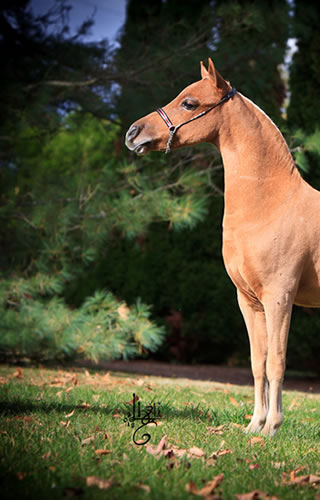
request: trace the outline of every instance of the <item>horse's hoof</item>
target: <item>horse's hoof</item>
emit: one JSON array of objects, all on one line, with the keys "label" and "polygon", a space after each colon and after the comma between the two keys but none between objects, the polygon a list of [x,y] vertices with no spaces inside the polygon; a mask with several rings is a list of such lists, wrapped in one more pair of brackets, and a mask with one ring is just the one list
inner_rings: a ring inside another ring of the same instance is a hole
[{"label": "horse's hoof", "polygon": [[252,418],[251,422],[248,425],[245,429],[245,433],[259,433],[263,427],[265,423],[265,420],[263,420],[256,418]]}]

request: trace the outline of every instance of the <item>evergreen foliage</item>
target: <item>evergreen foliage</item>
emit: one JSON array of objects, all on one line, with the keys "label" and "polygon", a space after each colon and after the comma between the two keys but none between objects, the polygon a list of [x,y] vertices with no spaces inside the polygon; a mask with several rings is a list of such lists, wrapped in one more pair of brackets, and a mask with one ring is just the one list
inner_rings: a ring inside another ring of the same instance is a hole
[{"label": "evergreen foliage", "polygon": [[[199,78],[199,61],[211,56],[219,69],[242,92],[256,102],[282,126],[302,174],[316,187],[320,188],[319,162],[320,134],[316,127],[309,128],[311,107],[300,108],[298,120],[293,112],[297,102],[294,84],[287,125],[280,118],[284,89],[277,66],[283,61],[290,24],[287,2],[214,1],[201,3],[191,0],[182,3],[171,0],[150,2],[130,0],[127,6],[127,18],[120,37],[121,46],[115,52],[106,41],[88,45],[83,38],[94,20],[85,20],[78,33],[72,37],[68,30],[68,4],[60,0],[47,15],[35,19],[30,12],[27,0],[4,3],[0,13],[0,54],[3,76],[0,83],[2,114],[0,126],[0,232],[2,280],[0,286],[0,351],[3,355],[39,359],[68,359],[79,356],[95,360],[146,355],[157,350],[162,359],[205,362],[248,362],[248,349],[244,324],[237,305],[233,286],[225,273],[221,256],[221,223],[223,199],[223,170],[219,153],[210,145],[202,145],[164,155],[155,153],[139,159],[123,149],[123,132],[132,121],[170,100],[186,85]],[[289,344],[289,366],[312,365],[319,349],[318,336],[306,334],[318,328],[320,315],[299,310],[293,323]],[[304,49],[301,40],[313,40],[315,36],[312,26],[306,39],[299,35],[297,62]],[[310,64],[307,73],[316,79],[316,67]]]},{"label": "evergreen foliage", "polygon": [[320,43],[320,35],[318,27],[318,22],[320,14],[320,4],[314,0],[309,2],[304,2],[301,0],[295,0],[294,20],[292,31],[292,35],[296,40],[298,51],[294,54],[290,72],[290,90],[291,94],[290,103],[288,110],[288,119],[290,123],[294,123],[296,127],[303,128],[306,132],[311,133],[318,127],[320,127],[320,101],[319,97],[320,75],[319,63]]}]

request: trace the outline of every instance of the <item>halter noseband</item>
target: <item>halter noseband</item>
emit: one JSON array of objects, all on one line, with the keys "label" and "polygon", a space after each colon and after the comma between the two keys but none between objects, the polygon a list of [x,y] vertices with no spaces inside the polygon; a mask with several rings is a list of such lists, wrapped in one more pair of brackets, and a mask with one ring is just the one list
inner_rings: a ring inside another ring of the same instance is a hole
[{"label": "halter noseband", "polygon": [[220,101],[210,108],[202,112],[188,120],[176,126],[175,127],[166,113],[162,108],[156,109],[157,112],[164,121],[168,127],[169,131],[169,136],[166,148],[165,154],[170,152],[171,143],[175,134],[178,129],[184,125],[197,119],[203,116],[215,108],[227,101],[235,95],[237,89],[231,88],[233,89],[220,100]]}]

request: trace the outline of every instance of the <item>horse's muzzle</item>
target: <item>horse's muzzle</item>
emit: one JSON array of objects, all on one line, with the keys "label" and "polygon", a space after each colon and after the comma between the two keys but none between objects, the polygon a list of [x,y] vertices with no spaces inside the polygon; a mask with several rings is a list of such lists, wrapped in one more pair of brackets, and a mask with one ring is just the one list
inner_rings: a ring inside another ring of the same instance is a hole
[{"label": "horse's muzzle", "polygon": [[133,124],[126,133],[125,142],[126,145],[130,151],[134,151],[137,155],[141,155],[146,154],[149,150],[148,146],[152,143],[150,138],[143,137],[139,140],[135,141],[135,140],[140,133],[142,129],[140,125]]}]

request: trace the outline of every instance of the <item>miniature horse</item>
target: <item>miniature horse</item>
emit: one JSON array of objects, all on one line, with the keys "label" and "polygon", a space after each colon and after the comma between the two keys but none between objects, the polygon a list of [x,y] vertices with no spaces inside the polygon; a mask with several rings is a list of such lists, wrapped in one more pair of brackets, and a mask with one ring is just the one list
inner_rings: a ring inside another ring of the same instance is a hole
[{"label": "miniature horse", "polygon": [[223,79],[209,58],[208,70],[201,64],[201,80],[190,85],[165,107],[142,118],[131,125],[126,136],[126,146],[138,154],[145,154],[151,151],[168,150],[210,141],[221,151],[225,175],[225,203],[223,223],[223,256],[226,269],[237,289],[238,302],[246,324],[250,342],[251,360],[255,389],[255,403],[253,417],[246,430],[272,436],[283,421],[282,404],[282,385],[285,369],[287,341],[293,304],[309,307],[320,307],[320,250],[319,239],[320,217],[320,194],[302,179],[295,165],[283,136],[275,125],[262,110]]}]

